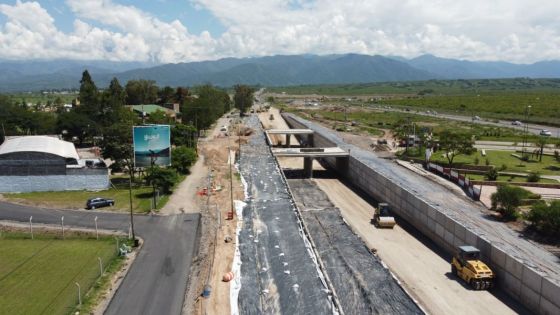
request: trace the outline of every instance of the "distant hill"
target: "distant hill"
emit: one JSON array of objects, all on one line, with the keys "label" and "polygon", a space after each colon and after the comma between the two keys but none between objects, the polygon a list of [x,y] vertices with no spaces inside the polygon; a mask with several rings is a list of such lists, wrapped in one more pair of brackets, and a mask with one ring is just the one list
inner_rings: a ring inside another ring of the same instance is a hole
[{"label": "distant hill", "polygon": [[560,78],[560,61],[544,61],[531,64],[515,64],[504,62],[480,62],[441,58],[431,55],[424,55],[411,59],[395,56],[386,57],[355,54],[327,55],[321,56],[307,55],[283,55],[253,58],[226,58],[221,60],[158,65],[134,62],[88,61],[61,60],[49,61],[0,61],[0,92],[17,91],[29,91],[47,89],[78,88],[83,69],[88,69],[99,87],[107,86],[112,77],[117,77],[123,84],[132,79],[147,79],[154,80],[161,86],[190,86],[208,83],[224,87],[228,87],[238,84],[245,84],[269,86],[287,86],[311,84],[342,84],[405,81],[419,81],[433,79],[473,79],[526,77],[537,78]]},{"label": "distant hill", "polygon": [[238,59],[231,58],[213,61],[161,65],[147,69],[133,70],[117,74],[117,78],[122,81],[139,78],[152,79],[163,85],[184,85],[188,86],[207,83],[227,87],[242,83],[247,84],[273,86],[308,84],[355,83],[391,81],[422,80],[439,77],[425,71],[416,69],[405,63],[381,56],[373,56],[349,54],[345,55],[335,55],[319,56],[309,55],[279,56]]},{"label": "distant hill", "polygon": [[476,79],[528,77],[535,78],[556,78],[560,77],[560,61],[545,61],[532,64],[516,64],[498,61],[496,62],[480,62],[441,58],[427,54],[404,62],[415,68],[430,72],[446,79]]}]

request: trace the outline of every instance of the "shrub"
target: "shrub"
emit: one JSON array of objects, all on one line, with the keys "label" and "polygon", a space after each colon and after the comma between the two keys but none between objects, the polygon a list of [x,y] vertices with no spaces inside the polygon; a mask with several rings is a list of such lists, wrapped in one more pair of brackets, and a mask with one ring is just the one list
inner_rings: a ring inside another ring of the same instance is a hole
[{"label": "shrub", "polygon": [[527,177],[527,182],[539,182],[541,177],[540,178],[540,174],[537,172],[531,172]]},{"label": "shrub", "polygon": [[530,212],[527,214],[526,219],[535,227],[540,231],[546,234],[551,236],[560,237],[560,201],[556,200],[549,205],[542,201],[534,204]]},{"label": "shrub", "polygon": [[496,181],[498,177],[498,171],[494,168],[490,168],[485,175],[485,178],[489,181]]},{"label": "shrub", "polygon": [[179,172],[183,174],[188,174],[190,166],[196,161],[197,157],[196,152],[194,148],[189,148],[184,146],[180,146],[173,149],[172,154],[172,167],[176,169]]},{"label": "shrub", "polygon": [[499,170],[502,171],[508,170],[507,169],[507,165],[506,164],[502,164]]},{"label": "shrub", "polygon": [[560,154],[558,150],[555,150],[554,153],[554,157],[557,162],[560,162]]},{"label": "shrub", "polygon": [[478,156],[475,156],[474,161],[474,165],[479,165],[480,162]]},{"label": "shrub", "polygon": [[529,160],[529,155],[525,153],[521,156],[521,161],[526,162],[530,161]]},{"label": "shrub", "polygon": [[177,174],[175,170],[170,168],[163,168],[156,166],[152,168],[148,168],[149,173],[145,178],[147,182],[151,185],[153,184],[157,187],[162,189],[164,193],[170,193],[171,189],[178,179]]},{"label": "shrub", "polygon": [[521,200],[526,198],[530,193],[530,192],[520,187],[507,185],[498,186],[497,191],[491,195],[492,208],[499,212],[504,220],[515,220],[518,214],[517,209],[521,204]]},{"label": "shrub", "polygon": [[490,165],[490,159],[486,158],[485,161],[485,165],[488,166]]}]

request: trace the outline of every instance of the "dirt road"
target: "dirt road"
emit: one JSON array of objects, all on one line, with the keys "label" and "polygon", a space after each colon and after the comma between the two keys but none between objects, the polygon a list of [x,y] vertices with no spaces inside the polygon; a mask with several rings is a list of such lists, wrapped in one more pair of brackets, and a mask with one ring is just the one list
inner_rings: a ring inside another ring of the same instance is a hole
[{"label": "dirt road", "polygon": [[197,161],[190,169],[190,173],[183,182],[181,182],[169,199],[167,203],[160,211],[161,214],[175,214],[183,212],[184,213],[199,213],[200,209],[197,200],[196,192],[203,185],[205,180],[208,175],[208,168],[205,164],[205,160],[203,155],[200,155]]},{"label": "dirt road", "polygon": [[393,230],[387,229],[376,229],[370,222],[374,208],[354,192],[337,179],[314,179],[320,188],[327,194],[334,205],[341,209],[342,215],[355,232],[361,237],[369,248],[376,248],[379,256],[399,278],[406,288],[430,314],[514,314],[518,313],[488,292],[484,291],[473,291],[463,286],[461,282],[450,274],[450,265],[448,261],[440,256],[420,240],[397,225]]}]

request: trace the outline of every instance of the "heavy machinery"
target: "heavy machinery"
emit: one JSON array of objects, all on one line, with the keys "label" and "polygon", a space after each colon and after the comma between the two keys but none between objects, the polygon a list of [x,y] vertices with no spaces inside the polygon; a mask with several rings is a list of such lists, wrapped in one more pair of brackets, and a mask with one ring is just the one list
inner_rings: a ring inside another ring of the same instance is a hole
[{"label": "heavy machinery", "polygon": [[480,260],[480,251],[476,248],[472,246],[459,246],[457,251],[452,260],[451,265],[452,273],[466,282],[475,290],[484,290],[492,288],[494,285],[495,279],[495,275],[491,269],[486,264]]},{"label": "heavy machinery", "polygon": [[373,220],[376,227],[381,228],[393,228],[396,223],[394,217],[390,215],[389,205],[386,203],[379,203],[377,208],[375,208]]}]

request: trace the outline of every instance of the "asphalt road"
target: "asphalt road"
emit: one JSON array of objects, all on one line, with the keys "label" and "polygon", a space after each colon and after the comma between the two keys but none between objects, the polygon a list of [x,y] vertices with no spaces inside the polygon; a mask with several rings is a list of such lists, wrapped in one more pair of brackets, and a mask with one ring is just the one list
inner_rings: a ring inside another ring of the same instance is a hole
[{"label": "asphalt road", "polygon": [[[468,122],[479,124],[495,126],[502,127],[507,127],[523,131],[525,126],[524,124],[520,126],[512,125],[512,121],[503,120],[499,120],[496,122],[489,120],[484,120],[484,117],[480,120],[474,120],[469,116],[465,116],[448,114],[438,113],[437,115],[429,114],[424,111],[418,111],[414,110],[406,111],[405,110],[391,107],[392,108],[385,108],[383,106],[379,107],[373,107],[375,108],[386,111],[400,112],[408,114],[415,114],[427,116],[431,116],[441,118],[459,121]],[[558,127],[549,126],[534,124],[528,124],[528,132],[534,134],[538,136],[541,130],[546,129],[550,131],[553,137],[560,137],[560,128]],[[522,117],[520,117],[519,121],[522,121]]]},{"label": "asphalt road", "polygon": [[[108,307],[105,314],[181,314],[187,281],[197,239],[197,233],[200,214],[182,214],[169,216],[160,216],[134,215],[135,233],[144,239],[144,244],[136,259]],[[98,217],[98,228],[107,230],[128,231],[129,227],[129,216],[125,214],[77,210],[63,210],[43,209],[0,202],[0,220],[28,222],[31,215],[34,223],[53,224],[60,224],[64,215],[64,226],[70,228],[74,227],[95,228],[94,217]]]}]

